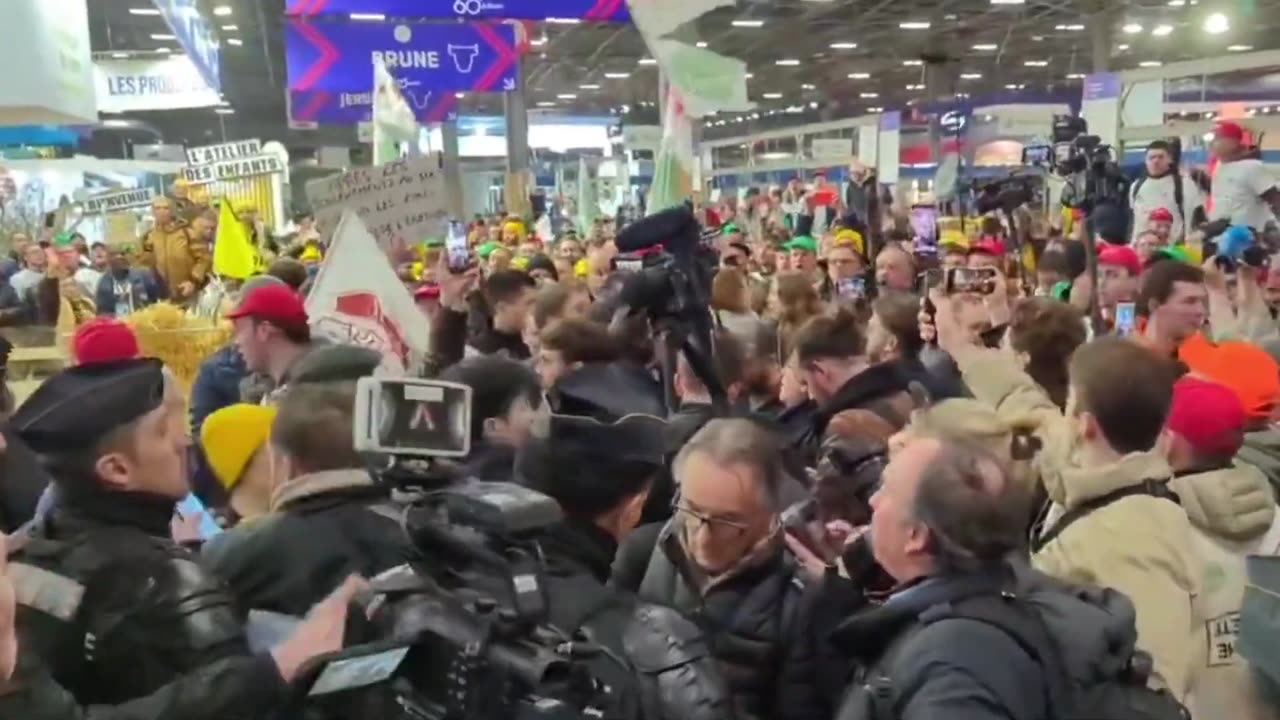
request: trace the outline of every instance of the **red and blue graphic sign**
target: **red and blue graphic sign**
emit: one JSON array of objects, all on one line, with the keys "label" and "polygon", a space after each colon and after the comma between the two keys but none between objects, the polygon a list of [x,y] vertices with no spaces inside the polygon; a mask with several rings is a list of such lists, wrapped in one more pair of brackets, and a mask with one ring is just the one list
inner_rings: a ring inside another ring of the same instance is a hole
[{"label": "red and blue graphic sign", "polygon": [[407,102],[422,122],[437,122],[453,117],[459,92],[506,92],[516,87],[519,59],[514,25],[497,23],[441,24],[378,22],[312,22],[294,19],[286,23],[286,51],[292,121],[351,125],[371,118],[375,58],[381,57],[392,77],[396,79]]},{"label": "red and blue graphic sign", "polygon": [[287,0],[286,13],[292,16],[311,16],[331,14],[365,13],[380,14],[396,18],[545,20],[551,18],[561,18],[605,22],[627,22],[631,20],[626,0]]}]

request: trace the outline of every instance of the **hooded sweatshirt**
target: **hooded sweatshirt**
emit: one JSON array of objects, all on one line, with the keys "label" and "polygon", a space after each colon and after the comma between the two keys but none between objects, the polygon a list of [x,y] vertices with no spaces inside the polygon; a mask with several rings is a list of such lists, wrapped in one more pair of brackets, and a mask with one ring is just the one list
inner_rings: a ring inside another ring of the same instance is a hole
[{"label": "hooded sweatshirt", "polygon": [[1193,717],[1245,720],[1273,720],[1280,717],[1280,710],[1266,702],[1260,688],[1256,687],[1248,664],[1235,648],[1246,581],[1245,556],[1251,554],[1273,555],[1280,551],[1280,518],[1273,492],[1264,474],[1254,466],[1239,464],[1207,471],[1180,474],[1171,481],[1194,528],[1194,546],[1206,563],[1200,602],[1204,612],[1208,654],[1195,670],[1188,705]]}]

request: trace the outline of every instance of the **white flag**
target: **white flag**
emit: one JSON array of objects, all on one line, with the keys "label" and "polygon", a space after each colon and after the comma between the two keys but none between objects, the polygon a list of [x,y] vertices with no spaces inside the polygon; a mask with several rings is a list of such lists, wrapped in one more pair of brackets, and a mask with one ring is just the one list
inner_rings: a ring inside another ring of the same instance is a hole
[{"label": "white flag", "polygon": [[343,214],[306,303],[306,308],[314,331],[335,342],[369,347],[383,353],[383,369],[395,375],[416,371],[426,357],[430,336],[426,320],[373,237],[355,212],[349,210]]},{"label": "white flag", "polygon": [[382,165],[401,158],[399,144],[404,143],[416,146],[418,134],[418,126],[413,112],[401,93],[398,83],[389,73],[380,57],[374,57],[374,96],[372,116],[374,155],[374,165]]}]

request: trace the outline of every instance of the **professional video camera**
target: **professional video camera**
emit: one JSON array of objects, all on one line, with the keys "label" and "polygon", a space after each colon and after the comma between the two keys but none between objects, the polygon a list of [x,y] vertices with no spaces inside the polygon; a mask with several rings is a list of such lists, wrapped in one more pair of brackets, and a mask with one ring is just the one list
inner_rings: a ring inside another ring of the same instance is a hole
[{"label": "professional video camera", "polygon": [[401,491],[413,489],[412,500],[375,509],[378,513],[397,519],[421,560],[389,571],[372,582],[372,597],[365,599],[370,621],[350,623],[348,640],[361,643],[307,665],[296,684],[298,706],[321,717],[347,716],[441,720],[614,718],[609,689],[595,679],[584,660],[601,652],[581,637],[567,637],[545,623],[548,603],[542,581],[541,554],[532,536],[561,519],[561,509],[552,498],[514,484],[476,482],[450,483],[435,465],[442,460],[468,454],[471,388],[432,380],[364,378],[358,382],[355,415],[355,447],[375,464],[377,477]]},{"label": "professional video camera", "polygon": [[984,182],[974,181],[973,187],[974,197],[974,206],[977,212],[984,215],[992,212],[1001,211],[1008,213],[1026,204],[1033,202],[1037,194],[1038,177],[1024,174],[1015,174],[999,180]]},{"label": "professional video camera", "polygon": [[709,309],[711,283],[718,265],[718,252],[701,228],[691,208],[686,205],[664,211],[635,222],[620,231],[615,242],[621,254],[615,260],[616,270],[632,272],[624,281],[618,296],[620,316],[646,312],[662,343],[664,386],[668,407],[675,407],[673,383],[675,352],[683,351],[692,368],[711,393],[713,404],[727,408],[727,396],[712,366],[714,322]]},{"label": "professional video camera", "polygon": [[1053,125],[1054,172],[1071,181],[1062,196],[1062,204],[1068,207],[1090,210],[1103,202],[1127,206],[1129,181],[1116,162],[1114,147],[1102,142],[1099,136],[1087,134],[1088,124],[1082,117],[1057,115]]}]

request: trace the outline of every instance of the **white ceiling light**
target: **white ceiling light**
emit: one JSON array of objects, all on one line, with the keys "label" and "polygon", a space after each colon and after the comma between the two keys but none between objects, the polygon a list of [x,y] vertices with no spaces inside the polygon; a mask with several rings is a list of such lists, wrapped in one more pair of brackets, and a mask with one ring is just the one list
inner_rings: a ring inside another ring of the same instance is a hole
[{"label": "white ceiling light", "polygon": [[386,20],[386,14],[376,13],[364,13],[359,12],[355,13],[350,13],[349,16],[350,20],[355,21],[363,21],[378,22]]},{"label": "white ceiling light", "polygon": [[214,110],[215,114],[224,115],[228,115],[235,114],[235,109],[228,107],[219,107]]},{"label": "white ceiling light", "polygon": [[546,18],[545,21],[550,24],[558,24],[573,25],[582,23],[580,18],[567,18],[553,17],[551,18]]},{"label": "white ceiling light", "polygon": [[1049,61],[1043,60],[1028,60],[1024,62],[1024,66],[1029,67],[1047,67]]},{"label": "white ceiling light", "polygon": [[232,7],[227,5],[221,5],[214,8],[213,13],[216,16],[230,16],[233,12]]},{"label": "white ceiling light", "polygon": [[857,43],[851,42],[838,42],[830,44],[830,49],[841,50],[849,50],[858,48]]},{"label": "white ceiling light", "polygon": [[914,84],[910,85],[906,85],[905,89],[909,91],[913,91],[924,90],[925,86],[922,84]]},{"label": "white ceiling light", "polygon": [[782,99],[783,94],[774,92],[775,93],[765,93],[761,96],[765,99],[772,100]]},{"label": "white ceiling light", "polygon": [[123,52],[115,52],[111,54],[111,57],[119,59],[129,58],[129,53]]},{"label": "white ceiling light", "polygon": [[959,77],[966,80],[974,80],[983,78],[981,73],[962,73]]},{"label": "white ceiling light", "polygon": [[1233,52],[1244,52],[1253,50],[1253,46],[1247,45],[1240,45],[1231,45],[1227,47],[1227,50]]},{"label": "white ceiling light", "polygon": [[611,79],[625,79],[630,77],[630,73],[620,72],[608,72],[604,74],[604,78]]},{"label": "white ceiling light", "polygon": [[1150,68],[1159,67],[1163,64],[1159,61],[1143,61],[1139,63],[1139,67]]},{"label": "white ceiling light", "polygon": [[1227,16],[1223,13],[1219,12],[1215,12],[1206,17],[1203,27],[1205,31],[1210,34],[1221,34],[1227,32],[1230,28],[1230,22]]},{"label": "white ceiling light", "polygon": [[878,113],[883,112],[883,108],[879,107],[871,107],[867,108],[867,113]]},{"label": "white ceiling light", "polygon": [[175,36],[171,34],[151,34],[150,37],[151,39],[161,41],[165,41],[174,40]]},{"label": "white ceiling light", "polygon": [[1082,24],[1063,24],[1055,26],[1055,30],[1060,31],[1083,31],[1086,27]]},{"label": "white ceiling light", "polygon": [[233,24],[230,24],[221,26],[222,31],[233,32],[238,31],[238,26]]},{"label": "white ceiling light", "polygon": [[556,106],[556,103],[552,101],[541,101],[536,104],[540,107],[552,107]]},{"label": "white ceiling light", "polygon": [[458,99],[463,99],[467,96],[465,92],[456,92],[455,94],[455,98]]},{"label": "white ceiling light", "polygon": [[1173,31],[1173,26],[1168,24],[1161,24],[1152,29],[1152,36],[1162,37],[1170,35]]},{"label": "white ceiling light", "polygon": [[656,59],[650,58],[641,58],[638,62],[638,64],[643,65],[656,65],[657,63]]},{"label": "white ceiling light", "polygon": [[909,30],[925,30],[931,28],[931,23],[927,21],[906,21],[899,23],[899,28]]},{"label": "white ceiling light", "polygon": [[752,73],[748,73],[744,74],[744,79],[752,79],[754,78],[754,74]]},{"label": "white ceiling light", "polygon": [[579,90],[589,90],[587,91],[599,90],[601,86],[597,84],[583,84],[579,86]]},{"label": "white ceiling light", "polygon": [[1181,7],[1185,6],[1185,0],[1169,0],[1168,6],[1173,7]]},{"label": "white ceiling light", "polygon": [[156,16],[160,15],[160,10],[153,8],[130,8],[128,13],[139,16]]},{"label": "white ceiling light", "polygon": [[761,27],[765,24],[763,20],[739,19],[741,20],[735,20],[731,23],[734,27],[747,28],[757,28]]},{"label": "white ceiling light", "polygon": [[573,100],[577,99],[578,95],[571,93],[563,93],[557,95],[557,98],[563,100]]},{"label": "white ceiling light", "polygon": [[243,44],[242,40],[235,38],[230,38],[226,41],[229,45],[236,46],[242,46]]},{"label": "white ceiling light", "polygon": [[923,66],[923,60],[904,60],[902,64],[905,66]]},{"label": "white ceiling light", "polygon": [[1025,84],[1006,84],[1004,89],[1013,90],[1020,90],[1025,88]]},{"label": "white ceiling light", "polygon": [[1021,5],[1025,4],[1025,0],[991,0],[991,5]]},{"label": "white ceiling light", "polygon": [[781,59],[777,60],[775,64],[779,66],[798,66],[802,63],[797,59]]},{"label": "white ceiling light", "polygon": [[865,93],[860,93],[860,97],[864,99],[874,99],[879,97],[878,93],[872,92],[863,92]]},{"label": "white ceiling light", "polygon": [[816,90],[816,86],[815,85],[806,83],[801,86],[803,90]]},{"label": "white ceiling light", "polygon": [[1071,80],[1077,80],[1085,78],[1085,74],[1081,73],[1071,73],[1066,75],[1066,79]]},{"label": "white ceiling light", "polygon": [[165,47],[160,47],[154,51],[161,54],[169,54],[173,51],[169,48]]},{"label": "white ceiling light", "polygon": [[1144,28],[1140,23],[1126,23],[1122,28],[1122,31],[1127,34],[1137,34],[1142,32]]},{"label": "white ceiling light", "polygon": [[993,44],[976,44],[972,46],[972,50],[981,51],[993,51],[998,50],[999,45]]},{"label": "white ceiling light", "polygon": [[850,79],[854,79],[861,80],[870,79],[871,75],[870,73],[862,72],[856,72],[852,73],[849,73],[847,77]]},{"label": "white ceiling light", "polygon": [[1124,52],[1130,49],[1130,44],[1121,44],[1116,47],[1117,51]]},{"label": "white ceiling light", "polygon": [[701,48],[706,48],[708,47],[708,43],[704,41],[699,41],[696,43],[696,47]]}]

